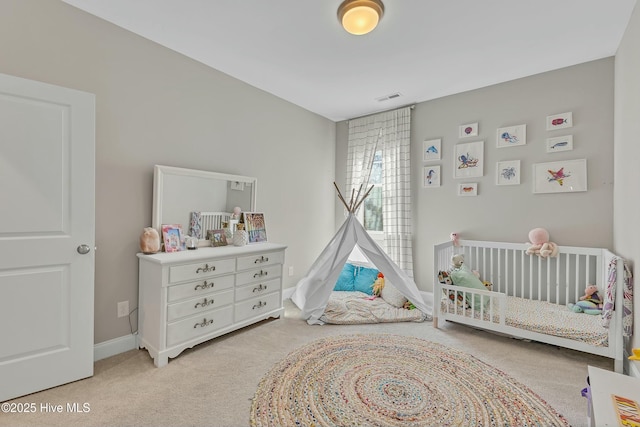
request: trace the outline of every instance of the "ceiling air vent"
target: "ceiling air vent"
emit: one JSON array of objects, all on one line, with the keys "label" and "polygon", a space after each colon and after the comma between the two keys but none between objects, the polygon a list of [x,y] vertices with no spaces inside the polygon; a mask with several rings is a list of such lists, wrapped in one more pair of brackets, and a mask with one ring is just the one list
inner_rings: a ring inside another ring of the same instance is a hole
[{"label": "ceiling air vent", "polygon": [[381,102],[397,98],[401,96],[401,94],[399,93],[395,93],[387,95],[377,98],[376,97],[376,101]]}]

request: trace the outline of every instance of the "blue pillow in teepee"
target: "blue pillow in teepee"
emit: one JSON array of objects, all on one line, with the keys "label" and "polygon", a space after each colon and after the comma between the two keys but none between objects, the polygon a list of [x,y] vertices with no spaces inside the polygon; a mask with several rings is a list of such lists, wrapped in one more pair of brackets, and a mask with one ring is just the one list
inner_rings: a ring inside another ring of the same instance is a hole
[{"label": "blue pillow in teepee", "polygon": [[355,281],[354,283],[355,291],[359,291],[373,296],[373,286],[379,272],[377,269],[365,267],[358,266],[356,269]]},{"label": "blue pillow in teepee", "polygon": [[355,291],[355,266],[351,264],[346,263],[343,268],[339,277],[334,287],[334,291]]}]

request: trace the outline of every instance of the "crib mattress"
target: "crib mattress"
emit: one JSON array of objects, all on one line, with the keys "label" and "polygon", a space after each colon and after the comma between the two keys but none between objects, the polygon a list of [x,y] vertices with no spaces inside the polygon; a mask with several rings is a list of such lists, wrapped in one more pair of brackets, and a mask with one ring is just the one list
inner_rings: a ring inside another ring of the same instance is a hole
[{"label": "crib mattress", "polygon": [[[600,315],[589,315],[582,313],[575,313],[565,306],[555,304],[542,301],[538,301],[508,296],[506,302],[505,324],[512,327],[553,336],[565,338],[595,346],[602,347],[608,347],[608,330],[602,326],[602,319]],[[446,297],[442,302],[442,311],[453,312],[453,304]],[[470,317],[473,310],[467,309],[464,316]],[[474,311],[474,317],[480,319],[480,311]],[[489,320],[489,314],[484,312],[484,320]],[[498,316],[494,314],[494,322],[499,322]],[[450,305],[448,311],[446,305]],[[458,313],[462,310],[458,307]]]}]

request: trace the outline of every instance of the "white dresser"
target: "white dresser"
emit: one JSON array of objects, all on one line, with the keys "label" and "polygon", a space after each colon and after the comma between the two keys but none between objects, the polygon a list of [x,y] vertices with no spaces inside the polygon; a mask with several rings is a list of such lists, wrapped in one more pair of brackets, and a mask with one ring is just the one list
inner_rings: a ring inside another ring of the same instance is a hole
[{"label": "white dresser", "polygon": [[284,312],[282,301],[282,271],[286,246],[272,243],[257,243],[244,246],[204,247],[197,250],[147,255],[139,253],[139,301],[138,348],[147,348],[157,368],[168,364],[168,358],[176,357],[184,350],[208,340],[271,317],[280,317]]}]

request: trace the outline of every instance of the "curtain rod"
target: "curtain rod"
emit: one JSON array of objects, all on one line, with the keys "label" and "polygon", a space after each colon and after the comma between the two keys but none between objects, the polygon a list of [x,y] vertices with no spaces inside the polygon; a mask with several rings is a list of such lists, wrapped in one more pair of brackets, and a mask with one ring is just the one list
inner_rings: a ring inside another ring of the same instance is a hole
[{"label": "curtain rod", "polygon": [[412,111],[413,110],[415,106],[415,104],[408,104],[410,105],[406,105],[394,108],[387,110],[380,111],[373,113],[357,117],[354,117],[346,120],[347,123],[351,120],[363,118],[375,115],[405,108],[409,107]]}]

